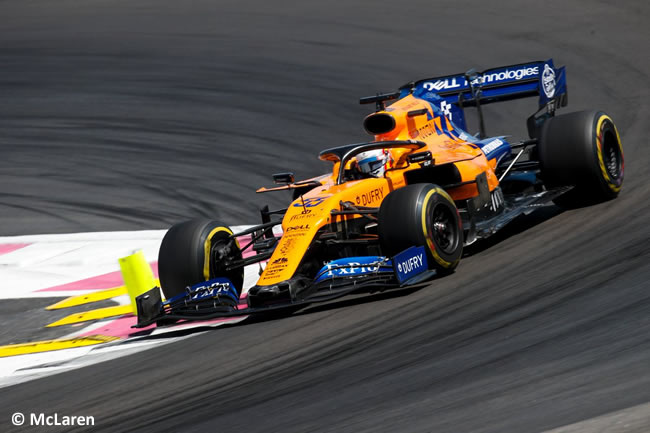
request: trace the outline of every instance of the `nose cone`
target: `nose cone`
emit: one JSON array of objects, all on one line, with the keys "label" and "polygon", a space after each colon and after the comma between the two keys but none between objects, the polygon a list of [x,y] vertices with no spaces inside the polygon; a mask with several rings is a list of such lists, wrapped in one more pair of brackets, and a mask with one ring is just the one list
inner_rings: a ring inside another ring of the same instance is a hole
[{"label": "nose cone", "polygon": [[256,308],[281,304],[290,303],[296,299],[303,298],[306,293],[305,291],[312,285],[312,281],[304,277],[295,277],[288,280],[275,284],[267,286],[261,286],[257,285],[249,288],[247,297],[249,307]]}]

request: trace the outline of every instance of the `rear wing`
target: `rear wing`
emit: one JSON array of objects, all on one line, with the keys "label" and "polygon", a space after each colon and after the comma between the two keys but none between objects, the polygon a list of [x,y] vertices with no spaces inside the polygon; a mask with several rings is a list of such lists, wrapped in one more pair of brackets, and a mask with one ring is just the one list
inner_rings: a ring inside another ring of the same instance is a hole
[{"label": "rear wing", "polygon": [[539,96],[538,112],[546,106],[551,113],[561,106],[567,106],[567,96],[565,67],[554,68],[552,59],[544,61],[532,62],[494,68],[482,72],[470,71],[463,73],[430,78],[412,82],[400,87],[400,98],[410,94],[418,98],[426,100],[440,110],[461,129],[466,130],[466,125],[463,107],[477,106],[481,119],[480,105],[528,97]]}]

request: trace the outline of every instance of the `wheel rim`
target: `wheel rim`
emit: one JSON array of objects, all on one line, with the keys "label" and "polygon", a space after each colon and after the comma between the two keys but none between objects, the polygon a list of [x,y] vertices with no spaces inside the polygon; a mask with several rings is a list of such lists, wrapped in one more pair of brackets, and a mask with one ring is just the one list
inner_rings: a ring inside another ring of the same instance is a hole
[{"label": "wheel rim", "polygon": [[432,228],[432,237],[437,248],[447,254],[453,254],[458,244],[459,236],[459,232],[454,215],[449,207],[439,203],[434,209],[432,216],[431,226]]},{"label": "wheel rim", "polygon": [[619,179],[621,175],[621,170],[622,160],[617,138],[615,136],[611,131],[606,131],[604,139],[603,148],[602,153],[603,151],[604,162],[607,172],[611,179]]},{"label": "wheel rim", "polygon": [[211,250],[211,268],[218,272],[222,272],[225,270],[223,265],[225,260],[230,260],[236,257],[236,252],[233,248],[234,245],[230,239],[217,239],[213,244]]},{"label": "wheel rim", "polygon": [[226,238],[224,239],[214,239],[210,253],[210,278],[223,277],[229,278],[234,285],[235,285],[237,290],[241,291],[242,289],[239,275],[241,271],[237,270],[240,268],[226,270],[225,262],[227,261],[241,259],[242,255],[241,252],[233,240]]}]

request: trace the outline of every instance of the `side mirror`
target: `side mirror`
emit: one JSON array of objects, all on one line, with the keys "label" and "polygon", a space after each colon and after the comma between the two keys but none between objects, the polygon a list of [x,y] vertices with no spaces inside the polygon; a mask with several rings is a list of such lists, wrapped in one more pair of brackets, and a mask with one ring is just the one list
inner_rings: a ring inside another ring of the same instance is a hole
[{"label": "side mirror", "polygon": [[274,174],[272,175],[274,183],[277,184],[290,184],[294,182],[295,178],[294,173],[288,172],[284,172],[286,173],[280,173]]},{"label": "side mirror", "polygon": [[431,152],[429,151],[426,151],[422,152],[415,153],[408,155],[407,159],[408,159],[409,163],[424,163],[429,162],[429,164],[433,162],[433,158]]}]

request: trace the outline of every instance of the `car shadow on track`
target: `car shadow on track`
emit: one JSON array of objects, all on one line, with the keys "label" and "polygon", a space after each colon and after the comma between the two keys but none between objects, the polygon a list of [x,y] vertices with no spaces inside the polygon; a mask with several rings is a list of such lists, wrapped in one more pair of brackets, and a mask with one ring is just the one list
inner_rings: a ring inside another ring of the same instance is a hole
[{"label": "car shadow on track", "polygon": [[430,285],[432,280],[404,288],[389,289],[381,292],[351,294],[343,298],[332,300],[322,304],[317,304],[307,305],[298,309],[293,310],[293,312],[278,312],[266,314],[261,314],[249,317],[244,323],[256,323],[285,318],[291,316],[298,316],[333,310],[375,302],[380,302],[385,300],[408,296]]},{"label": "car shadow on track", "polygon": [[164,333],[151,335],[151,330],[139,331],[132,333],[129,340],[131,342],[137,340],[161,340],[186,336],[197,333],[208,331],[214,331],[226,327],[241,326],[283,319],[292,316],[298,316],[350,307],[375,302],[380,302],[385,300],[408,296],[430,285],[432,281],[428,281],[416,285],[401,289],[397,288],[379,292],[351,294],[346,297],[332,300],[322,304],[306,304],[299,307],[285,309],[267,313],[261,313],[247,317],[245,320],[234,323],[224,323],[216,327],[208,325],[175,330],[171,329],[174,325],[169,325],[169,331]]},{"label": "car shadow on track", "polygon": [[[332,310],[391,299],[408,296],[428,286],[437,279],[442,277],[435,277],[434,279],[417,285],[401,289],[392,289],[380,292],[356,294],[322,304],[303,307],[294,310],[250,317],[242,323],[257,323],[271,320],[275,320],[290,316],[302,315]],[[541,207],[530,214],[519,216],[494,235],[487,239],[478,241],[464,249],[463,257],[470,256],[480,253],[509,238],[528,230],[561,214],[565,210],[555,205]]]},{"label": "car shadow on track", "polygon": [[176,326],[186,325],[186,322],[161,326],[160,329],[166,329],[167,332],[156,334],[151,334],[151,330],[136,331],[130,334],[128,339],[116,344],[128,344],[139,340],[140,341],[167,340],[166,339],[188,336],[190,335],[223,328],[236,326],[249,323],[247,318],[246,320],[230,323],[223,323],[217,326],[207,324],[205,325],[198,325],[187,328],[173,329]]},{"label": "car shadow on track", "polygon": [[550,205],[541,207],[528,215],[522,215],[516,218],[492,236],[486,239],[478,241],[464,248],[463,257],[468,257],[480,253],[513,236],[517,235],[551,219],[564,212],[564,209],[555,205]]}]

